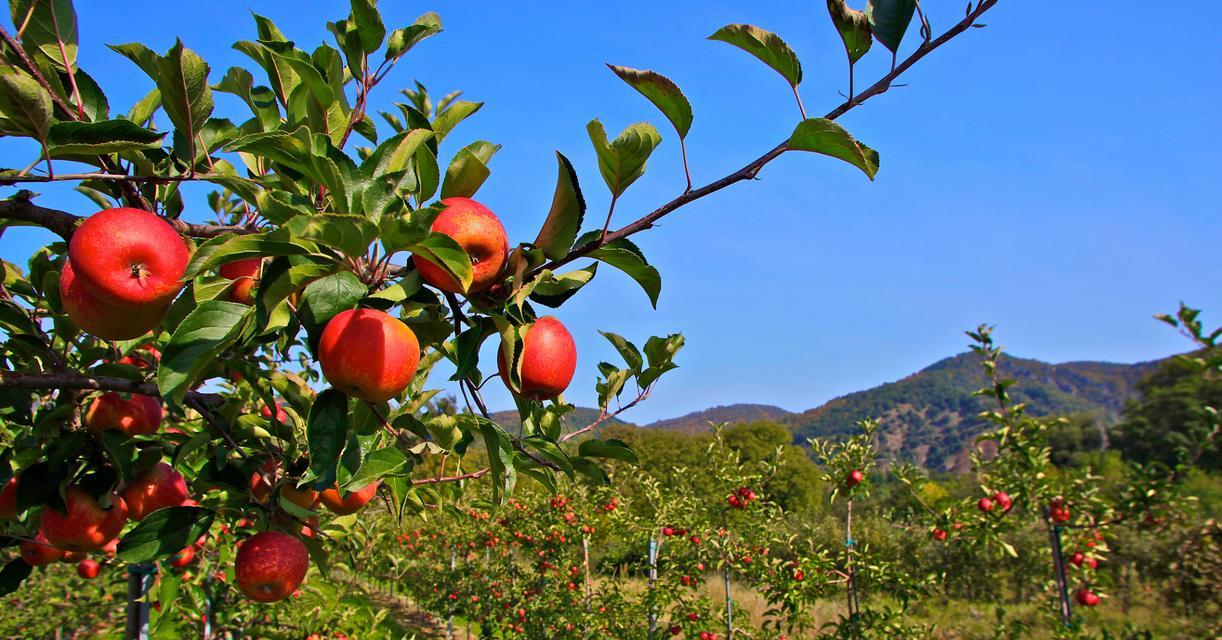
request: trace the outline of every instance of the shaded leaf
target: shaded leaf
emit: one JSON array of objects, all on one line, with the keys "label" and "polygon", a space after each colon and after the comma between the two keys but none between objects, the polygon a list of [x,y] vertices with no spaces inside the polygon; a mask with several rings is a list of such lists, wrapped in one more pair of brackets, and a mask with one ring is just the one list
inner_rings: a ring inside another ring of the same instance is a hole
[{"label": "shaded leaf", "polygon": [[[661,288],[661,278],[657,269],[649,265],[643,254],[637,246],[626,238],[621,238],[605,245],[589,253],[588,257],[602,261],[623,271],[635,280],[649,296],[652,306],[656,307]],[[580,237],[574,245],[580,247],[595,241],[600,237],[600,231],[592,231]]]},{"label": "shaded leaf", "polygon": [[142,520],[119,541],[117,552],[119,558],[130,563],[149,562],[175,554],[192,544],[209,530],[215,515],[213,511],[200,507],[181,506],[158,509]]},{"label": "shaded leaf", "polygon": [[236,340],[244,330],[253,313],[253,309],[242,304],[218,300],[206,300],[198,304],[177,327],[164,349],[157,371],[157,384],[162,397],[167,403],[180,404],[187,391],[199,376],[221,352]]},{"label": "shaded leaf", "polygon": [[558,259],[564,256],[571,248],[584,219],[586,204],[581,192],[576,173],[571,163],[564,155],[557,151],[558,171],[557,184],[550,211],[535,241],[535,245],[550,259]]},{"label": "shaded leaf", "polygon": [[322,213],[311,216],[301,216],[291,220],[284,226],[296,239],[300,238],[334,248],[349,256],[356,257],[364,256],[369,246],[377,237],[378,229],[375,224],[363,216],[337,213]]},{"label": "shaded leaf", "polygon": [[650,70],[640,70],[607,64],[607,66],[619,77],[647,98],[663,113],[676,129],[682,140],[689,132],[693,119],[692,109],[689,101],[674,82],[662,75]]},{"label": "shaded leaf", "polygon": [[600,121],[596,119],[587,124],[588,134],[597,154],[600,172],[614,197],[619,197],[637,179],[645,172],[647,159],[661,141],[661,137],[653,126],[647,123],[638,123],[628,126],[613,140],[608,142],[605,129]]},{"label": "shaded leaf", "polygon": [[160,148],[162,138],[167,134],[148,129],[126,119],[82,122],[73,121],[59,122],[51,126],[47,138],[48,151],[53,157],[89,155],[97,155]]},{"label": "shaded leaf", "polygon": [[899,47],[915,13],[916,5],[916,0],[869,0],[867,5],[866,14],[875,38],[894,54],[898,52]]},{"label": "shaded leaf", "polygon": [[870,22],[865,12],[852,9],[847,4],[846,0],[827,0],[828,9],[834,25],[842,39],[850,64],[854,64],[867,53],[872,44],[872,40]]},{"label": "shaded leaf", "polygon": [[707,39],[725,42],[741,49],[754,56],[781,74],[792,87],[797,87],[802,79],[802,69],[798,57],[788,45],[776,34],[753,25],[743,24],[733,24],[723,27],[713,34]]},{"label": "shaded leaf", "polygon": [[71,0],[10,0],[11,13],[14,25],[23,26],[21,34],[22,43],[28,50],[31,45],[43,54],[59,70],[66,71],[75,67],[77,61],[78,43],[77,17]]},{"label": "shaded leaf", "polygon": [[813,118],[801,122],[795,129],[788,143],[788,147],[793,150],[816,152],[843,160],[861,169],[872,181],[878,171],[880,158],[878,152],[859,142],[840,125],[825,118]]},{"label": "shaded leaf", "polygon": [[10,124],[5,126],[13,133],[30,136],[43,142],[47,137],[52,115],[52,102],[50,94],[32,77],[10,66],[2,66],[0,70],[0,111]]},{"label": "shaded leaf", "polygon": [[348,398],[337,390],[330,388],[319,394],[311,407],[307,422],[307,439],[309,454],[309,472],[313,487],[320,490],[331,487],[336,481],[338,463],[348,435]]}]

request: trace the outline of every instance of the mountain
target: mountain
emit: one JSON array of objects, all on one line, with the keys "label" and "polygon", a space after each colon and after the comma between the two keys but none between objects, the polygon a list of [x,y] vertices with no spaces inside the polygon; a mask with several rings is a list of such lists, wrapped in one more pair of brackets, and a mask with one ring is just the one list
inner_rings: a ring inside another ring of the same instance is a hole
[{"label": "mountain", "polygon": [[690,413],[679,417],[657,421],[649,424],[648,427],[680,431],[687,433],[695,433],[707,431],[710,423],[739,423],[759,421],[768,421],[783,422],[795,414],[778,407],[770,405],[744,404],[725,405]]},{"label": "mountain", "polygon": [[[882,420],[880,435],[883,449],[903,459],[933,469],[960,470],[966,461],[963,454],[974,438],[989,427],[977,414],[989,408],[987,399],[972,396],[972,392],[988,384],[976,353],[964,353],[938,362],[899,381],[844,396],[786,419],[799,443],[813,437],[838,436],[854,432],[856,420],[872,417]],[[1155,361],[1130,365],[1096,362],[1049,363],[1009,356],[1002,359],[999,368],[1003,377],[1015,379],[1018,383],[1009,389],[1015,402],[1027,403],[1029,414],[1037,417],[1085,412],[1094,415],[1104,426],[1116,423],[1126,401],[1136,396],[1136,384],[1159,364]]]}]

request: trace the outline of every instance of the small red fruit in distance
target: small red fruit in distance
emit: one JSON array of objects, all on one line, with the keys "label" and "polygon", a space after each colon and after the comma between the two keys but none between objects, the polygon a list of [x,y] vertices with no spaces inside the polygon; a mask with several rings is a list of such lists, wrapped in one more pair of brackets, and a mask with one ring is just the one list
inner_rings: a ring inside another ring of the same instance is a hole
[{"label": "small red fruit in distance", "polygon": [[306,575],[309,562],[308,552],[304,544],[296,537],[281,532],[265,531],[246,539],[239,547],[235,561],[235,581],[239,589],[248,597],[258,602],[274,602],[286,598],[296,590]]},{"label": "small red fruit in distance", "polygon": [[[562,323],[553,316],[543,316],[525,328],[520,357],[521,388],[518,395],[535,400],[552,399],[564,392],[574,376],[577,355],[575,343],[571,335]],[[513,390],[503,348],[498,353],[498,373],[507,387]]]},{"label": "small red fruit in distance", "polygon": [[1070,563],[1077,567],[1081,567],[1085,561],[1085,557],[1083,553],[1079,552],[1076,552],[1070,556]]},{"label": "small red fruit in distance", "polygon": [[97,561],[87,558],[79,562],[76,567],[76,571],[81,578],[88,579],[94,579],[99,575],[101,566]]},{"label": "small red fruit in distance", "polygon": [[1097,569],[1098,565],[1098,559],[1091,557],[1084,560],[1089,569],[1093,570]]},{"label": "small red fruit in distance", "polygon": [[406,388],[417,371],[420,355],[420,348],[417,338],[406,324],[384,312],[371,309],[351,309],[340,313],[329,321],[320,338],[318,358],[324,376],[337,390],[356,398],[376,403],[386,401],[396,396]]},{"label": "small red fruit in distance", "polygon": [[662,528],[662,535],[669,537],[675,535],[675,529],[671,527],[667,526]]},{"label": "small red fruit in distance", "polygon": [[24,540],[19,543],[20,557],[31,566],[40,566],[52,563],[62,558],[65,552],[51,544],[40,530],[33,540]]},{"label": "small red fruit in distance", "polygon": [[335,487],[321,492],[320,500],[328,509],[337,515],[348,515],[357,512],[373,499],[377,492],[380,482],[373,482],[354,492],[348,493],[343,498]]},{"label": "small red fruit in distance", "polygon": [[[508,238],[503,226],[497,216],[482,204],[468,198],[452,197],[440,201],[446,207],[431,224],[431,231],[447,235],[463,248],[471,259],[473,276],[469,292],[479,292],[487,289],[495,283],[508,258]],[[417,255],[412,255],[412,261],[425,282],[443,291],[454,293],[464,293],[460,283],[456,281],[439,266]]]},{"label": "small red fruit in distance", "polygon": [[254,300],[252,292],[258,281],[262,264],[262,258],[251,258],[231,262],[221,265],[218,270],[219,276],[233,281],[228,291],[228,297],[230,301],[247,305],[253,304]]},{"label": "small red fruit in distance", "polygon": [[947,538],[947,532],[940,528],[935,528],[931,533],[932,538],[937,541],[945,541]]},{"label": "small red fruit in distance", "polygon": [[1075,595],[1075,599],[1080,606],[1091,607],[1097,606],[1100,602],[1100,598],[1098,595],[1087,589],[1079,589]]},{"label": "small red fruit in distance", "polygon": [[1071,516],[1068,504],[1061,498],[1056,498],[1051,501],[1049,509],[1049,516],[1054,523],[1065,523],[1069,521]]},{"label": "small red fruit in distance", "polygon": [[128,509],[122,499],[116,494],[110,494],[111,508],[103,509],[96,498],[78,486],[74,485],[67,488],[65,499],[66,513],[51,507],[45,508],[42,514],[40,530],[51,544],[67,551],[99,551],[119,535],[127,518]]},{"label": "small red fruit in distance", "polygon": [[984,497],[979,500],[977,504],[978,509],[983,513],[987,513],[991,512],[994,508],[994,501],[987,497]]},{"label": "small red fruit in distance", "polygon": [[118,208],[102,211],[89,217],[78,226],[69,243],[68,255],[76,274],[90,291],[109,304],[163,307],[169,304],[182,288],[181,278],[189,261],[190,253],[182,239],[166,221],[149,212],[131,208]]},{"label": "small red fruit in distance", "polygon": [[193,546],[188,546],[178,553],[171,557],[171,565],[176,568],[182,568],[187,566],[193,561],[195,554],[195,550]]},{"label": "small red fruit in distance", "polygon": [[160,427],[164,415],[158,398],[132,393],[130,398],[126,398],[115,392],[106,392],[92,401],[84,417],[84,423],[87,428],[99,433],[106,430],[117,430],[130,436],[155,434]]},{"label": "small red fruit in distance", "polygon": [[672,625],[669,630],[670,635],[675,636],[679,635],[682,631],[681,627],[677,625]]},{"label": "small red fruit in distance", "polygon": [[847,476],[844,482],[846,487],[851,488],[860,484],[865,479],[864,473],[860,470],[854,468]]},{"label": "small red fruit in distance", "polygon": [[992,497],[993,502],[997,505],[1001,507],[1003,513],[1008,513],[1012,506],[1012,499],[1007,493],[998,491]]},{"label": "small red fruit in distance", "polygon": [[14,518],[17,514],[16,507],[18,480],[18,476],[13,476],[0,491],[0,518]]},{"label": "small red fruit in distance", "polygon": [[187,486],[184,477],[165,462],[159,462],[152,468],[138,475],[122,490],[120,494],[128,508],[128,515],[133,520],[140,521],[152,512],[162,508],[182,505],[189,497]]}]

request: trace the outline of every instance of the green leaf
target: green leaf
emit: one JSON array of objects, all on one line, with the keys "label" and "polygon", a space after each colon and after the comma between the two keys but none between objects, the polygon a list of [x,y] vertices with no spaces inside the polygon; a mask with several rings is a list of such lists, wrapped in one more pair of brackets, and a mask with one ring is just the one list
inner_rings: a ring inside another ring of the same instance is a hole
[{"label": "green leaf", "polygon": [[32,46],[42,53],[59,70],[66,71],[75,67],[77,59],[78,45],[77,17],[71,0],[10,0],[11,15],[15,25],[24,26],[21,35],[22,44],[28,49]]},{"label": "green leaf", "polygon": [[492,480],[493,496],[494,502],[502,505],[511,493],[516,482],[516,473],[513,461],[513,450],[511,441],[509,436],[499,424],[483,418],[475,417],[478,424],[479,430],[483,437],[488,454]]},{"label": "green leaf", "polygon": [[348,436],[348,398],[337,390],[329,388],[319,394],[310,410],[307,423],[307,439],[309,454],[309,471],[311,479],[317,479],[312,484],[317,489],[330,488],[336,481],[338,462]]},{"label": "green leaf", "polygon": [[290,220],[284,227],[296,238],[300,238],[334,248],[351,257],[363,257],[378,234],[378,227],[364,216],[334,213],[321,213],[311,216],[302,216]]},{"label": "green leaf", "polygon": [[24,580],[31,574],[33,567],[25,562],[21,557],[15,557],[8,562],[0,571],[0,596],[4,596],[14,592],[19,588]]},{"label": "green leaf", "polygon": [[781,74],[791,86],[796,88],[802,80],[802,69],[798,56],[777,34],[755,26],[746,24],[732,24],[723,27],[713,34],[707,39],[725,42],[737,47],[754,56]]},{"label": "green leaf", "polygon": [[376,0],[351,0],[352,16],[357,28],[362,48],[366,54],[375,52],[381,46],[386,34],[386,29],[381,16],[376,6]]},{"label": "green leaf", "polygon": [[362,173],[371,178],[377,179],[390,174],[396,174],[406,171],[411,165],[412,160],[420,148],[435,135],[433,131],[427,129],[419,128],[397,134],[381,143],[362,165]]},{"label": "green leaf", "polygon": [[156,82],[158,74],[158,64],[159,56],[145,45],[135,42],[116,45],[106,45],[112,50],[127,58],[133,62],[151,78]]},{"label": "green leaf", "polygon": [[258,119],[264,131],[276,129],[280,121],[280,112],[274,93],[266,87],[255,87],[252,74],[245,69],[238,67],[231,67],[227,72],[222,81],[213,87],[214,90],[234,95],[243,100]]},{"label": "green leaf", "polygon": [[819,153],[843,160],[862,170],[872,181],[878,172],[880,159],[878,152],[859,142],[840,125],[825,118],[812,118],[801,122],[795,129],[788,143],[789,149]]},{"label": "green leaf", "polygon": [[12,129],[11,133],[33,137],[41,141],[46,140],[50,126],[52,114],[52,102],[50,94],[32,77],[11,66],[0,66],[0,111],[10,124],[6,128]]},{"label": "green leaf", "polygon": [[531,283],[533,290],[530,294],[530,299],[553,308],[558,308],[584,286],[592,280],[597,270],[597,263],[593,263],[587,267],[562,274],[554,274],[549,271],[543,273]]},{"label": "green leaf", "polygon": [[447,235],[431,231],[423,240],[408,247],[412,253],[442,268],[448,275],[461,284],[464,292],[471,286],[473,275],[470,257],[465,251],[454,239]]},{"label": "green leaf", "polygon": [[53,157],[99,155],[160,148],[162,139],[167,133],[147,129],[129,120],[119,119],[91,122],[81,122],[73,121],[59,122],[51,126],[47,138],[48,151]]},{"label": "green leaf", "polygon": [[600,457],[614,459],[633,464],[639,464],[639,458],[628,444],[618,439],[601,440],[593,439],[583,441],[580,445],[578,451],[581,457]]},{"label": "green leaf", "polygon": [[644,350],[650,367],[659,367],[671,363],[675,354],[684,346],[685,340],[681,334],[673,334],[664,338],[657,336],[653,336],[647,340]]},{"label": "green leaf", "polygon": [[848,6],[846,0],[827,0],[828,10],[834,24],[842,39],[850,64],[854,64],[867,53],[871,46],[872,42],[870,22],[865,12],[852,9]]},{"label": "green leaf", "polygon": [[502,146],[484,141],[476,141],[458,151],[448,168],[442,184],[441,199],[453,197],[473,197],[491,173],[486,164]]},{"label": "green leaf", "polygon": [[213,511],[200,507],[181,506],[158,509],[144,518],[118,542],[117,557],[128,563],[150,562],[178,553],[208,532],[215,515]]},{"label": "green leaf", "polygon": [[649,156],[661,141],[661,137],[653,126],[647,123],[639,123],[628,126],[612,141],[608,142],[605,130],[601,122],[595,118],[586,127],[598,157],[600,171],[613,196],[618,197],[637,179],[644,173]]},{"label": "green leaf", "polygon": [[607,338],[623,358],[633,372],[639,372],[643,363],[642,355],[635,345],[621,336],[613,333],[600,331],[600,334]]},{"label": "green leaf", "polygon": [[557,184],[550,211],[535,241],[535,245],[540,248],[549,259],[558,259],[567,254],[583,223],[586,204],[581,192],[576,173],[571,162],[557,150],[556,154],[559,166]]},{"label": "green leaf", "polygon": [[313,282],[336,273],[342,265],[335,262],[326,262],[292,265],[286,260],[274,260],[265,265],[258,285],[256,305],[259,326],[266,326],[273,311],[289,298],[292,293],[301,290]]},{"label": "green leaf", "polygon": [[680,139],[684,139],[690,129],[693,119],[692,109],[689,101],[674,82],[662,75],[650,70],[640,70],[607,64],[607,66],[619,77],[647,98],[663,113],[676,129]]},{"label": "green leaf", "polygon": [[436,134],[436,138],[439,143],[462,121],[475,113],[482,107],[483,103],[464,101],[456,101],[433,121],[432,127]]},{"label": "green leaf", "polygon": [[390,475],[401,474],[408,470],[412,467],[412,463],[405,453],[392,446],[376,450],[367,455],[358,470],[343,487],[346,491],[358,491],[373,482]]},{"label": "green leaf", "polygon": [[422,241],[429,235],[431,225],[439,213],[444,209],[444,205],[436,203],[427,207],[405,212],[400,215],[388,216],[381,219],[379,223],[380,231],[380,240],[387,253],[392,253],[406,249],[413,245]]},{"label": "green leaf", "polygon": [[356,275],[349,271],[342,271],[333,275],[319,279],[309,284],[303,292],[303,301],[298,313],[310,336],[311,349],[315,346],[317,338],[325,326],[334,316],[343,311],[354,308],[363,297],[368,294],[368,288]]},{"label": "green leaf", "polygon": [[257,234],[229,234],[210,239],[196,249],[183,276],[183,281],[189,281],[206,271],[217,268],[222,264],[245,258],[316,254],[320,249],[312,243],[299,238],[293,238],[287,230],[274,230]]},{"label": "green leaf", "polygon": [[916,0],[869,0],[867,5],[866,14],[875,38],[895,55],[914,15],[916,7]]},{"label": "green leaf", "polygon": [[[588,254],[588,257],[602,261],[623,271],[635,280],[644,290],[649,297],[652,305],[656,308],[661,288],[661,278],[657,269],[649,265],[644,255],[637,246],[626,238],[621,238],[605,245]],[[583,235],[574,245],[579,247],[598,240],[601,231],[593,231]]]},{"label": "green leaf", "polygon": [[428,12],[418,18],[413,25],[393,31],[387,40],[386,59],[396,59],[401,57],[422,41],[442,31],[442,23],[440,18],[436,13]]},{"label": "green leaf", "polygon": [[610,485],[611,481],[609,475],[597,464],[588,458],[576,457],[570,460],[573,467],[576,471],[590,478],[601,485]]},{"label": "green leaf", "polygon": [[193,141],[208,119],[213,109],[213,97],[208,82],[209,66],[196,54],[185,47],[179,39],[163,58],[156,61],[157,74],[155,80],[162,97],[163,109],[176,128]]},{"label": "green leaf", "polygon": [[177,327],[164,349],[157,371],[157,384],[163,399],[169,404],[180,404],[187,391],[203,371],[212,364],[216,357],[238,338],[245,329],[253,313],[253,309],[242,304],[218,300],[206,300],[198,304]]}]

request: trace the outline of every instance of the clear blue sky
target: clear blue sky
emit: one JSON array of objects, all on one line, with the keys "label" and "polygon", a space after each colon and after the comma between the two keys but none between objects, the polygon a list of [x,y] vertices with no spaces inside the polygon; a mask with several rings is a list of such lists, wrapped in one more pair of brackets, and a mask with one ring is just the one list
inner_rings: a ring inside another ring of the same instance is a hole
[{"label": "clear blue sky", "polygon": [[[908,84],[853,111],[841,124],[882,153],[882,170],[873,184],[855,169],[818,155],[790,154],[766,168],[758,182],[741,184],[676,213],[636,239],[664,276],[663,294],[656,313],[635,284],[608,268],[561,312],[580,345],[579,369],[569,400],[592,405],[596,362],[612,356],[596,329],[616,331],[632,339],[682,330],[688,338],[678,371],[665,378],[651,400],[624,417],[641,423],[719,404],[760,401],[799,411],[845,393],[890,381],[965,348],[963,331],[981,322],[997,323],[999,339],[1016,354],[1052,361],[1089,359],[1129,362],[1162,357],[1188,345],[1150,315],[1174,309],[1180,299],[1206,308],[1209,322],[1222,319],[1222,118],[1218,118],[1221,37],[1209,29],[1167,30],[1147,4],[1129,0],[1103,3],[1004,0],[987,16],[988,28],[969,33],[930,56],[904,78]],[[382,2],[389,26],[404,26],[426,9],[440,12],[447,31],[413,51],[385,85],[377,106],[388,108],[398,87],[419,79],[439,94],[456,88],[487,106],[449,139],[443,154],[479,137],[505,145],[492,163],[493,176],[478,196],[504,219],[513,242],[533,239],[550,202],[555,180],[554,148],[573,159],[589,205],[588,222],[603,217],[608,201],[584,127],[598,116],[612,133],[637,120],[653,121],[665,137],[646,174],[617,205],[617,222],[625,223],[678,193],[683,184],[674,132],[651,105],[602,67],[605,62],[663,71],[684,89],[696,111],[688,148],[697,184],[723,176],[784,138],[798,119],[790,93],[779,76],[730,46],[703,39],[724,23],[749,22],[779,32],[804,60],[803,96],[809,110],[820,114],[836,104],[846,84],[843,53],[821,2],[614,2]],[[108,89],[112,108],[125,110],[151,86],[139,70],[102,45],[137,40],[164,52],[177,34],[212,65],[215,82],[231,64],[250,65],[229,44],[255,36],[247,8],[271,17],[307,50],[329,37],[323,24],[346,13],[347,2],[218,1],[176,10],[175,3],[130,0],[122,4],[79,1],[83,66]],[[22,263],[47,233],[16,229],[0,238],[0,257]],[[43,204],[90,214],[88,200],[49,186]],[[960,16],[963,2],[926,2],[938,32]],[[1207,20],[1219,10],[1207,0],[1189,0],[1175,6],[1183,20]],[[889,58],[880,47],[859,66],[859,87],[884,71]],[[32,150],[5,140],[0,146],[0,166],[25,166]],[[246,118],[231,97],[218,95],[218,115]],[[492,406],[511,406],[498,384],[487,385]]]}]

